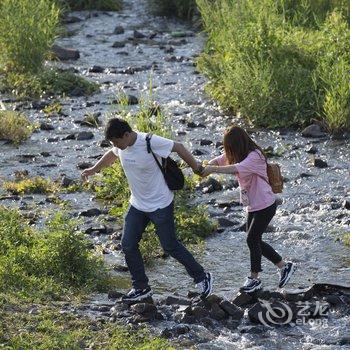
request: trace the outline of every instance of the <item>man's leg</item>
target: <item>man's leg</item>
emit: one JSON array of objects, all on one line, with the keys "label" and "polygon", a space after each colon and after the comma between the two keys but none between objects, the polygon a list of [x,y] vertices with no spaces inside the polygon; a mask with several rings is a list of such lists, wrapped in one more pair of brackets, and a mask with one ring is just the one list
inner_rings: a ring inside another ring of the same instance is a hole
[{"label": "man's leg", "polygon": [[123,251],[125,255],[125,259],[130,272],[131,273],[132,283],[134,289],[144,289],[148,287],[148,279],[145,273],[143,260],[139,248],[139,242],[142,238],[142,234],[149,222],[148,218],[144,212],[138,210],[132,206],[130,206],[124,220],[124,228],[121,242]]},{"label": "man's leg", "polygon": [[154,224],[156,228],[156,233],[164,250],[179,262],[185,267],[189,275],[193,278],[195,283],[199,283],[205,279],[206,275],[202,266],[196,261],[192,255],[177,239],[175,231],[174,214],[174,205],[172,202],[168,207],[156,210],[157,211],[148,214],[148,216]]}]

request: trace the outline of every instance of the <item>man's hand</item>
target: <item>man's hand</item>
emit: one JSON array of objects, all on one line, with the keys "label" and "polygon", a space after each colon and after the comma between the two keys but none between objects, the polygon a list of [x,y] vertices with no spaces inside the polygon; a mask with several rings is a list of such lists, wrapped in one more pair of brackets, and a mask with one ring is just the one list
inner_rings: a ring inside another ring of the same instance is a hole
[{"label": "man's hand", "polygon": [[85,169],[81,174],[82,181],[84,182],[88,181],[88,177],[93,175],[97,172],[96,171],[93,167],[91,168]]}]

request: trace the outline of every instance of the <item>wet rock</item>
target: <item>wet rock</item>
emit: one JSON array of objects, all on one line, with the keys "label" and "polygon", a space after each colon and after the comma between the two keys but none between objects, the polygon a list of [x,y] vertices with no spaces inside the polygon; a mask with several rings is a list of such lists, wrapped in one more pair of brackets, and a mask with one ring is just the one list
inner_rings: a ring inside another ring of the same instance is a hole
[{"label": "wet rock", "polygon": [[319,158],[315,158],[314,161],[314,166],[320,168],[324,168],[328,167],[328,166],[327,162],[326,162]]},{"label": "wet rock", "polygon": [[88,72],[93,73],[102,73],[104,72],[104,68],[98,65],[94,65],[88,69]]},{"label": "wet rock", "polygon": [[198,156],[203,155],[206,153],[198,149],[196,149],[192,152],[194,154],[192,155]]},{"label": "wet rock", "polygon": [[142,301],[132,301],[128,300],[130,301],[123,300],[122,303],[126,305],[136,305],[141,303],[142,304],[146,304],[144,303],[154,305],[154,301],[152,297],[147,297],[149,298],[142,299]]},{"label": "wet rock", "polygon": [[49,102],[47,101],[32,101],[29,106],[29,108],[37,110],[41,110],[45,108],[49,105]]},{"label": "wet rock", "polygon": [[112,146],[108,140],[102,140],[100,143],[100,147],[104,148],[111,147],[112,147]]},{"label": "wet rock", "polygon": [[50,131],[55,129],[54,128],[53,125],[48,123],[42,122],[40,124],[40,130],[46,131]]},{"label": "wet rock", "polygon": [[209,311],[206,309],[202,307],[198,306],[194,306],[191,310],[191,315],[195,317],[198,320],[200,320],[208,316],[209,315]]},{"label": "wet rock", "polygon": [[234,319],[237,320],[241,320],[244,314],[244,311],[240,308],[234,304],[226,300],[223,300],[219,305],[226,313]]},{"label": "wet rock", "polygon": [[90,310],[100,312],[110,312],[110,306],[106,305],[90,305]]},{"label": "wet rock", "polygon": [[116,26],[113,32],[113,34],[117,35],[124,34],[125,31],[123,27],[118,25],[119,26]]},{"label": "wet rock", "polygon": [[235,221],[235,222],[223,217],[219,217],[218,219],[218,223],[219,227],[223,227],[223,228],[235,226],[239,223]]},{"label": "wet rock", "polygon": [[133,35],[134,38],[137,39],[142,39],[147,37],[146,35],[136,30],[134,30]]},{"label": "wet rock", "polygon": [[306,137],[317,138],[325,136],[325,134],[326,133],[322,132],[320,125],[316,124],[312,124],[304,129],[301,134],[302,134],[303,137]]},{"label": "wet rock", "polygon": [[68,135],[65,137],[61,139],[63,140],[75,140],[76,139],[76,135],[77,134],[73,133]]},{"label": "wet rock", "polygon": [[308,173],[302,173],[298,176],[301,178],[307,178],[315,176],[315,175]]},{"label": "wet rock", "polygon": [[111,299],[116,299],[121,298],[124,294],[120,292],[116,291],[109,291],[108,294],[108,298]]},{"label": "wet rock", "polygon": [[102,214],[101,210],[97,208],[93,208],[83,211],[79,212],[78,216],[81,217],[93,217],[98,216]]},{"label": "wet rock", "polygon": [[216,320],[222,320],[228,317],[225,311],[217,304],[213,304],[211,307],[210,313],[210,317]]},{"label": "wet rock", "polygon": [[192,291],[188,291],[187,296],[187,297],[191,299],[196,298],[197,298],[201,295],[200,294],[199,292]]},{"label": "wet rock", "polygon": [[86,91],[84,87],[76,87],[68,93],[69,96],[76,97],[84,96],[86,92]]},{"label": "wet rock", "polygon": [[232,301],[232,303],[239,307],[245,306],[253,302],[253,300],[254,300],[252,296],[248,294],[243,292],[239,292],[236,296]]},{"label": "wet rock", "polygon": [[107,227],[105,225],[101,225],[97,226],[97,225],[95,226],[90,226],[85,229],[84,233],[90,235],[96,234],[98,235],[103,234],[107,234]]},{"label": "wet rock", "polygon": [[70,15],[68,16],[67,16],[62,19],[62,23],[65,24],[70,24],[77,23],[83,21],[82,19],[76,16]]},{"label": "wet rock", "polygon": [[74,185],[74,180],[64,175],[65,176],[62,176],[60,184],[62,187],[66,188],[72,185],[73,183]]},{"label": "wet rock", "polygon": [[155,305],[147,303],[137,303],[139,304],[132,305],[130,308],[132,312],[148,317],[154,317],[157,311],[157,307]]},{"label": "wet rock", "polygon": [[202,146],[211,145],[213,142],[210,140],[206,139],[202,139],[201,141],[200,139],[200,145]]},{"label": "wet rock", "polygon": [[191,301],[187,299],[182,298],[173,296],[168,296],[165,301],[165,304],[168,305],[191,305]]},{"label": "wet rock", "polygon": [[169,40],[167,43],[167,45],[174,46],[180,46],[186,44],[187,44],[187,40],[185,39],[176,39],[172,40]]},{"label": "wet rock", "polygon": [[59,138],[57,137],[53,137],[55,138],[48,138],[47,141],[48,143],[52,143],[60,141],[59,140]]},{"label": "wet rock", "polygon": [[79,162],[77,165],[78,169],[84,170],[85,169],[91,168],[93,165],[93,163],[87,162]]},{"label": "wet rock", "polygon": [[180,324],[170,328],[166,328],[162,331],[161,336],[167,338],[171,338],[176,337],[180,335],[186,334],[186,333],[190,332],[190,328],[186,325]]},{"label": "wet rock", "polygon": [[129,269],[126,265],[116,264],[114,265],[113,266],[113,270],[117,272],[128,272],[129,270]]},{"label": "wet rock", "polygon": [[174,48],[172,46],[168,45],[167,44],[164,48],[164,52],[167,53],[173,53],[174,52]]},{"label": "wet rock", "polygon": [[283,290],[282,295],[285,300],[290,302],[294,302],[310,300],[314,295],[314,290],[311,286],[311,288],[299,289],[291,289]]},{"label": "wet rock", "polygon": [[350,210],[350,200],[347,200],[347,199],[342,202],[342,207],[348,210]]},{"label": "wet rock", "polygon": [[51,49],[51,51],[55,57],[62,61],[67,60],[76,60],[80,58],[80,54],[78,50],[70,48],[64,48],[58,45],[54,44]]},{"label": "wet rock", "polygon": [[212,177],[209,177],[209,178],[205,180],[200,183],[199,187],[202,188],[202,192],[205,194],[207,193],[211,193],[217,191],[221,191],[223,188],[222,184],[219,181]]},{"label": "wet rock", "polygon": [[39,153],[44,157],[50,157],[51,155],[51,153],[47,152],[44,151],[44,152]]},{"label": "wet rock", "polygon": [[114,48],[124,48],[126,44],[125,41],[121,41],[119,42],[117,41],[113,43],[112,46]]},{"label": "wet rock", "polygon": [[215,294],[212,294],[206,298],[205,301],[206,305],[212,306],[212,305],[216,304],[220,304],[223,299],[223,298]]},{"label": "wet rock", "polygon": [[311,154],[315,154],[319,151],[318,150],[315,146],[310,146],[312,147],[308,147],[305,151],[307,151],[305,152]]},{"label": "wet rock", "polygon": [[93,138],[94,138],[94,134],[91,132],[83,131],[76,134],[76,140],[82,141],[89,140]]}]

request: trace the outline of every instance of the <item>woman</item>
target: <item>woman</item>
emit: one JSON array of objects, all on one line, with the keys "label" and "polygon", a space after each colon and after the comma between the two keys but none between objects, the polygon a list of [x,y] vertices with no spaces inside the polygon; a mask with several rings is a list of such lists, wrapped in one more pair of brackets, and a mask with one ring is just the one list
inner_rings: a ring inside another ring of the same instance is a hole
[{"label": "woman", "polygon": [[212,173],[219,173],[232,174],[236,175],[240,186],[241,203],[247,207],[248,214],[247,223],[247,242],[250,252],[251,274],[247,279],[241,290],[247,293],[253,292],[262,288],[262,283],[258,276],[261,271],[261,261],[262,255],[276,265],[280,270],[280,275],[279,288],[283,288],[290,279],[296,268],[295,264],[291,262],[285,262],[279,254],[268,244],[262,240],[262,236],[276,211],[276,198],[269,183],[267,173],[267,160],[262,150],[241,127],[233,126],[224,134],[224,154],[210,161],[203,171],[202,176],[206,176]]}]

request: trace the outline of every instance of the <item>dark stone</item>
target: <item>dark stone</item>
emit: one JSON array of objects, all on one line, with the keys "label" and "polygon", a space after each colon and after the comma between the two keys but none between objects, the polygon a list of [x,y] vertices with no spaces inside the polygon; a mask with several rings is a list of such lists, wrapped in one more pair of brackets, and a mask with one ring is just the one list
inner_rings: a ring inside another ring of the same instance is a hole
[{"label": "dark stone", "polygon": [[345,209],[350,210],[350,200],[344,200],[342,203],[342,205]]},{"label": "dark stone", "polygon": [[206,154],[202,151],[198,149],[195,149],[192,153],[194,154],[192,155],[198,156]]},{"label": "dark stone", "polygon": [[53,138],[48,138],[47,141],[48,143],[52,143],[60,141],[59,140],[59,138],[57,137]]},{"label": "dark stone", "polygon": [[75,140],[76,138],[76,134],[72,133],[73,134],[70,134],[63,138],[62,140]]},{"label": "dark stone", "polygon": [[136,30],[134,30],[133,35],[133,37],[137,39],[141,39],[146,38],[146,37],[147,36],[142,33]]},{"label": "dark stone", "polygon": [[94,234],[107,234],[107,227],[105,225],[101,225],[99,226],[92,226],[88,227],[85,231],[85,234],[89,234],[87,235]]},{"label": "dark stone", "polygon": [[306,173],[302,173],[298,176],[301,178],[307,178],[315,176],[312,174]]},{"label": "dark stone", "polygon": [[231,227],[237,225],[238,222],[234,222],[228,219],[223,217],[219,217],[218,220],[218,225],[221,227]]},{"label": "dark stone", "polygon": [[177,337],[177,336],[185,334],[189,332],[190,330],[190,329],[187,325],[181,324],[180,324],[170,328],[166,328],[162,331],[161,336],[167,338]]},{"label": "dark stone", "polygon": [[77,167],[82,170],[90,168],[94,165],[93,164],[89,162],[81,162],[77,164]]},{"label": "dark stone", "polygon": [[202,188],[202,192],[205,194],[207,193],[211,193],[217,191],[221,191],[223,188],[222,184],[219,181],[212,177],[209,177],[209,178],[201,182],[199,186]]},{"label": "dark stone", "polygon": [[83,211],[81,211],[78,216],[81,217],[91,217],[98,216],[102,214],[101,210],[97,208],[93,208]]},{"label": "dark stone", "polygon": [[108,140],[102,140],[100,143],[100,147],[105,148],[112,147],[112,146]]},{"label": "dark stone", "polygon": [[187,296],[187,297],[191,299],[196,298],[200,296],[200,293],[198,292],[192,291],[188,291]]},{"label": "dark stone", "polygon": [[191,305],[191,301],[187,299],[182,298],[173,296],[168,296],[165,301],[165,304],[168,305]]},{"label": "dark stone", "polygon": [[62,187],[66,188],[73,184],[74,184],[74,180],[66,176],[63,176],[61,180],[61,183],[60,183]]},{"label": "dark stone", "polygon": [[330,304],[335,306],[344,304],[342,297],[338,295],[329,295],[324,298],[326,302],[328,302]]},{"label": "dark stone", "polygon": [[71,16],[67,16],[62,19],[62,23],[65,24],[70,24],[77,23],[82,21],[82,19],[76,16],[69,15]]},{"label": "dark stone", "polygon": [[312,146],[306,149],[306,151],[307,153],[312,154],[316,154],[318,151],[316,147],[314,146]]},{"label": "dark stone", "polygon": [[121,298],[124,294],[120,292],[116,291],[109,291],[108,294],[108,298],[111,299],[117,299]]},{"label": "dark stone", "polygon": [[223,147],[223,142],[221,141],[217,141],[219,142],[216,142],[215,146],[216,148],[220,148]]},{"label": "dark stone", "polygon": [[204,301],[206,304],[207,305],[211,306],[215,304],[220,304],[223,299],[222,297],[218,296],[215,294],[211,294],[211,295],[207,297]]},{"label": "dark stone", "polygon": [[249,304],[253,302],[253,300],[254,300],[252,296],[248,294],[243,292],[239,292],[236,296],[232,301],[232,303],[239,307],[241,307]]},{"label": "dark stone", "polygon": [[211,140],[203,139],[201,140],[200,141],[200,145],[202,146],[211,145],[213,142]]},{"label": "dark stone", "polygon": [[96,65],[95,65],[91,67],[87,70],[91,73],[102,73],[104,72],[104,68],[100,66]]},{"label": "dark stone", "polygon": [[194,306],[191,311],[191,315],[195,317],[197,320],[201,320],[203,318],[207,317],[209,315],[209,311],[208,310],[204,308],[199,306]]},{"label": "dark stone", "polygon": [[117,35],[124,34],[125,31],[123,27],[118,25],[119,26],[116,26],[113,32],[113,34]]},{"label": "dark stone", "polygon": [[55,57],[62,61],[67,60],[76,60],[80,58],[80,54],[78,50],[70,48],[64,48],[60,46],[54,44],[51,49],[51,50]]},{"label": "dark stone", "polygon": [[46,151],[39,153],[44,157],[49,157],[52,155],[48,152],[44,152]]},{"label": "dark stone", "polygon": [[324,161],[318,158],[315,158],[314,161],[314,166],[320,168],[324,168],[328,167],[328,164]]},{"label": "dark stone", "polygon": [[241,320],[244,314],[244,311],[240,308],[234,304],[226,300],[223,300],[219,305],[226,313],[234,319],[237,320]]},{"label": "dark stone", "polygon": [[168,45],[164,47],[164,52],[167,53],[173,53],[174,52],[174,48],[172,46]]},{"label": "dark stone", "polygon": [[301,134],[302,134],[303,137],[308,137],[317,138],[325,136],[325,134],[326,133],[322,132],[320,125],[316,124],[312,124],[304,129]]},{"label": "dark stone", "polygon": [[227,316],[227,315],[223,309],[217,304],[213,304],[211,307],[210,313],[210,317],[216,320],[222,320],[228,317]]},{"label": "dark stone", "polygon": [[[137,97],[133,95],[128,95],[127,97],[127,101],[128,105],[135,105],[139,103],[139,101]],[[118,100],[113,101],[117,104],[123,103],[121,102],[123,101]]]},{"label": "dark stone", "polygon": [[126,265],[116,264],[113,266],[113,270],[119,272],[128,272],[129,270],[129,269]]},{"label": "dark stone", "polygon": [[84,96],[86,91],[84,87],[76,87],[67,94],[72,97],[77,97]]},{"label": "dark stone", "polygon": [[54,127],[50,124],[43,122],[41,122],[40,125],[40,130],[47,131],[55,130],[54,129]]},{"label": "dark stone", "polygon": [[85,140],[89,140],[93,138],[94,138],[94,134],[91,132],[83,131],[78,133],[77,132],[76,139],[77,140],[83,141]]},{"label": "dark stone", "polygon": [[120,42],[117,41],[113,43],[112,47],[115,48],[124,48],[125,46],[125,41],[122,41]]}]

